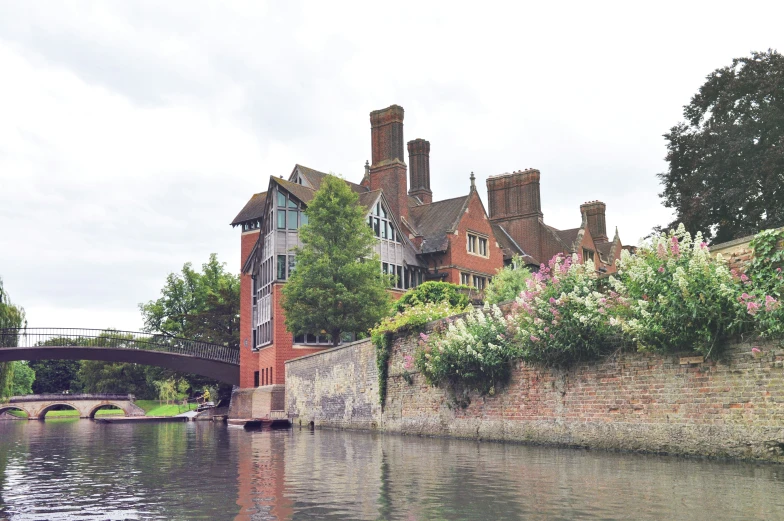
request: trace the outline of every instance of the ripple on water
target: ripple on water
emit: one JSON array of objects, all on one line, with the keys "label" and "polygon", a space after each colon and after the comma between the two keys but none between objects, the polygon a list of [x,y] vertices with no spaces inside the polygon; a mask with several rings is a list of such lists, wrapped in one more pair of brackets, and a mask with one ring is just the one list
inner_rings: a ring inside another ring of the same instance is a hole
[{"label": "ripple on water", "polygon": [[87,421],[66,422],[0,422],[0,519],[29,520],[157,519],[264,520],[493,520],[652,519],[714,520],[729,519],[784,519],[784,480],[779,466],[741,464],[449,440],[331,431],[298,431],[248,432],[205,423],[124,425],[102,425]]}]

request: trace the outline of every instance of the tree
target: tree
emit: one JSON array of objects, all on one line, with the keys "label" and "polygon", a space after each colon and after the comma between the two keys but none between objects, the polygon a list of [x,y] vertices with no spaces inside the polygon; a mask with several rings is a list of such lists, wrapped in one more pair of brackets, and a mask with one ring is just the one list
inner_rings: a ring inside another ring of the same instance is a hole
[{"label": "tree", "polygon": [[32,385],[36,375],[33,369],[24,361],[14,361],[12,370],[13,376],[11,384],[11,390],[10,394],[14,396],[33,394]]},{"label": "tree", "polygon": [[[32,392],[37,394],[62,393],[66,391],[76,391],[78,382],[78,374],[80,367],[80,361],[74,360],[42,360],[38,361],[31,361],[27,364],[35,371],[35,379],[32,385]],[[57,344],[53,343],[50,345],[69,345],[67,344]]]},{"label": "tree", "polygon": [[[25,315],[24,309],[11,303],[9,298],[3,288],[3,282],[0,277],[0,329],[5,328],[21,328],[26,326]],[[11,395],[14,376],[13,375],[14,363],[0,363],[0,400]],[[16,335],[3,334],[0,338],[0,348],[4,347],[17,345],[17,340]]]},{"label": "tree", "polygon": [[[139,305],[144,323],[144,331],[172,337],[178,337],[225,345],[239,350],[240,341],[239,330],[240,285],[239,276],[227,272],[225,263],[219,263],[216,254],[211,254],[207,263],[203,264],[201,272],[195,271],[190,263],[184,264],[180,273],[170,273],[167,277],[159,299]],[[192,390],[207,386],[219,387],[219,396],[226,397],[231,394],[231,386],[200,375],[183,375],[173,371],[159,370],[155,380],[160,381],[172,378],[186,378]]]},{"label": "tree", "polygon": [[308,223],[300,228],[301,248],[296,249],[296,269],[283,289],[282,306],[285,312],[285,326],[293,335],[328,333],[334,346],[338,346],[343,332],[365,332],[389,311],[389,296],[386,290],[390,282],[389,277],[382,276],[380,261],[373,249],[376,240],[365,219],[365,211],[359,204],[358,197],[343,180],[331,175],[325,178],[306,211]]},{"label": "tree", "polygon": [[79,387],[81,392],[90,393],[133,394],[140,399],[154,399],[158,395],[155,382],[148,377],[147,366],[129,363],[115,363],[100,361],[82,361],[79,369],[78,378]]},{"label": "tree", "polygon": [[668,226],[674,229],[681,221],[692,234],[701,231],[715,242],[721,242],[784,224],[784,56],[773,50],[753,52],[750,57],[733,59],[732,65],[713,71],[683,111],[685,121],[675,126],[666,134],[668,171],[658,175],[665,188],[661,194],[664,206],[675,209],[677,219]]}]

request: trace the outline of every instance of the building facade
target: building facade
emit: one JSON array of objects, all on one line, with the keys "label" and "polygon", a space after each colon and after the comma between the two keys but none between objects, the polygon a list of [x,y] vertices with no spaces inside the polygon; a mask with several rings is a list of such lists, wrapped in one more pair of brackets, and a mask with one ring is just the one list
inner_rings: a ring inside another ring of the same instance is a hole
[{"label": "building facade", "polygon": [[[600,269],[609,270],[620,253],[620,239],[608,241],[604,229],[604,204],[596,202],[581,206],[583,221],[579,229],[560,231],[544,225],[539,202],[539,171],[531,170],[492,177],[487,180],[490,214],[486,212],[471,172],[466,196],[434,202],[430,182],[430,143],[422,138],[409,141],[404,149],[403,125],[404,113],[402,106],[393,105],[385,109],[371,112],[371,163],[367,163],[360,183],[345,181],[358,196],[369,226],[377,238],[376,251],[381,259],[382,271],[394,276],[394,285],[390,290],[395,297],[430,279],[471,286],[481,291],[497,271],[515,255],[521,255],[529,265],[537,266],[559,252],[592,255]],[[299,228],[308,221],[305,210],[327,174],[297,164],[286,178],[271,176],[266,191],[253,195],[231,224],[241,227],[241,333],[240,386],[244,388],[284,384],[284,363],[288,360],[323,350],[332,344],[326,334],[317,333],[295,337],[285,330],[281,289],[296,267],[293,249],[300,245]],[[407,147],[409,162],[405,162],[404,152]]]}]

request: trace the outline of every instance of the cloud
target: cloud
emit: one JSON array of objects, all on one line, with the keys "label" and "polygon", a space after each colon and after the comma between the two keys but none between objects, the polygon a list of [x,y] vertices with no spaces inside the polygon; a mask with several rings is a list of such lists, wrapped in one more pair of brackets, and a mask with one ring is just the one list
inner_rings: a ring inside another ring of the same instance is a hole
[{"label": "cloud", "polygon": [[363,2],[345,4],[232,2],[227,3],[95,2],[44,4],[28,2],[0,4],[0,274],[15,301],[27,306],[31,324],[139,329],[138,303],[156,298],[167,274],[189,261],[199,265],[214,251],[235,272],[239,267],[239,232],[227,225],[252,193],[266,189],[269,175],[288,175],[296,162],[359,181],[370,152],[368,112],[397,102],[406,109],[405,137],[430,139],[432,186],[437,200],[465,194],[473,170],[481,187],[487,176],[534,166],[542,171],[542,205],[547,224],[567,229],[579,225],[579,204],[593,198],[608,203],[608,228],[618,225],[623,241],[633,244],[653,226],[669,221],[669,211],[660,205],[656,173],[665,170],[663,133],[681,118],[680,112],[710,71],[751,50],[783,47],[778,22],[783,8],[774,2],[763,7],[768,14],[747,28],[734,23],[733,10],[686,5],[645,7],[628,4],[476,4],[399,2],[392,7]]}]

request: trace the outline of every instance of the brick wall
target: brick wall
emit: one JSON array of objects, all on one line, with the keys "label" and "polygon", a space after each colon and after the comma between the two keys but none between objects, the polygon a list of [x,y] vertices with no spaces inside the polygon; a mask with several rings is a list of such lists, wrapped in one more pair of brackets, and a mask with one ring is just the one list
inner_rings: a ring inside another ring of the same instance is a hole
[{"label": "brick wall", "polygon": [[[510,385],[495,397],[470,396],[470,405],[462,410],[444,389],[428,387],[422,376],[412,371],[413,385],[403,379],[403,357],[416,349],[417,337],[399,337],[393,343],[387,399],[383,414],[378,404],[374,348],[368,340],[287,363],[286,408],[297,422],[344,428],[375,428],[390,432],[608,449],[755,459],[784,462],[784,349],[764,344],[738,343],[729,346],[724,360],[681,365],[681,357],[622,352],[600,363],[584,364],[568,371],[535,369],[521,364],[514,369]],[[763,353],[755,359],[750,350],[756,345]]]},{"label": "brick wall", "polygon": [[241,236],[240,294],[241,303],[240,310],[240,387],[254,387],[254,373],[258,367],[258,355],[252,351],[252,305],[250,305],[252,297],[252,276],[242,274],[242,268],[259,237],[259,230],[244,232]]}]

